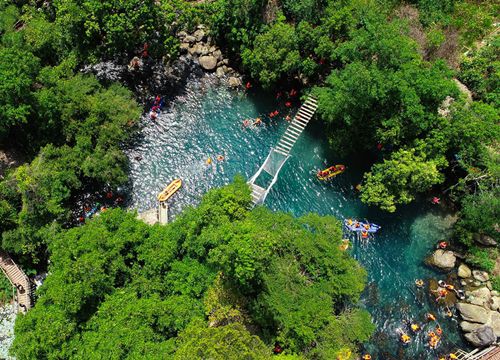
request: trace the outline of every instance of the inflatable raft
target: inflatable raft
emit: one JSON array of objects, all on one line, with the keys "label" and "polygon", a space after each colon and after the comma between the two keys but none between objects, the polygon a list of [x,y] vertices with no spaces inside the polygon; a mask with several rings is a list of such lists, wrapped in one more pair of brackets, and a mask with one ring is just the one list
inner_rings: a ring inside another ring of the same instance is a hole
[{"label": "inflatable raft", "polygon": [[317,176],[319,180],[327,180],[332,178],[344,172],[346,167],[344,166],[346,165],[335,165],[323,170],[318,171]]},{"label": "inflatable raft", "polygon": [[351,231],[358,232],[362,232],[375,233],[381,228],[379,225],[371,223],[366,223],[355,221],[357,220],[346,219],[344,223],[345,223],[346,228],[350,230]]},{"label": "inflatable raft", "polygon": [[173,194],[179,190],[182,185],[182,180],[180,179],[176,179],[170,183],[163,191],[158,194],[158,201],[163,202],[168,200]]}]

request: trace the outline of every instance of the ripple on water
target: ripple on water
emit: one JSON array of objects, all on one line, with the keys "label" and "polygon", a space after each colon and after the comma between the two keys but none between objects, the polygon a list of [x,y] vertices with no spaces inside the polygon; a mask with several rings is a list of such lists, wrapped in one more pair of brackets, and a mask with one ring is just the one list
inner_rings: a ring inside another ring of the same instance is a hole
[{"label": "ripple on water", "polygon": [[[445,318],[424,290],[416,290],[413,284],[416,277],[427,279],[439,276],[423,264],[423,259],[437,241],[445,237],[450,225],[450,218],[430,208],[429,204],[421,202],[405,208],[394,214],[382,213],[361,204],[353,188],[362,179],[363,159],[349,158],[345,159],[335,158],[322,138],[320,125],[312,123],[298,140],[274,187],[266,200],[266,205],[273,210],[288,211],[296,215],[312,212],[341,218],[350,217],[369,220],[382,225],[382,231],[367,243],[354,240],[353,254],[368,270],[369,284],[362,298],[362,304],[371,312],[378,332],[365,347],[377,359],[427,359],[459,345],[464,346],[457,331],[456,320]],[[174,216],[188,205],[196,204],[207,190],[229,183],[237,173],[249,178],[258,169],[271,147],[285,130],[287,124],[283,119],[287,110],[272,97],[262,93],[249,96],[216,85],[213,77],[209,76],[203,79],[191,79],[183,93],[173,99],[154,122],[143,116],[142,138],[136,147],[128,152],[131,164],[130,175],[132,182],[132,206],[142,211],[154,206],[157,192],[175,178],[182,178],[184,187],[174,198],[170,208]],[[426,341],[424,331],[417,335],[411,345],[405,348],[399,344],[396,330],[405,326],[404,321],[416,321],[422,324],[427,311],[436,313],[446,336],[439,351],[432,351],[425,347]],[[315,177],[315,171],[340,162],[348,165],[347,171],[330,183],[319,182]],[[265,126],[242,129],[242,120],[262,117]],[[280,118],[271,120],[265,115],[277,108],[280,112]],[[225,157],[225,162],[217,162],[216,157],[220,154]],[[213,165],[205,165],[208,157],[212,157]],[[135,160],[138,155],[143,156],[141,161]]]}]

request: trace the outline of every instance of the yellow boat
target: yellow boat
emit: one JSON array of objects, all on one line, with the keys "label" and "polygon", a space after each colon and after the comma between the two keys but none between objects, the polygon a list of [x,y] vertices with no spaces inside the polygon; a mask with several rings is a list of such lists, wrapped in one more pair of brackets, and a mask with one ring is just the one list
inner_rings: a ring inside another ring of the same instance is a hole
[{"label": "yellow boat", "polygon": [[327,180],[336,176],[339,174],[343,173],[345,170],[345,165],[335,165],[321,171],[318,171],[317,176],[319,180]]},{"label": "yellow boat", "polygon": [[182,185],[182,180],[180,179],[176,179],[170,183],[163,191],[159,193],[157,199],[161,202],[167,201],[173,194],[179,190]]}]

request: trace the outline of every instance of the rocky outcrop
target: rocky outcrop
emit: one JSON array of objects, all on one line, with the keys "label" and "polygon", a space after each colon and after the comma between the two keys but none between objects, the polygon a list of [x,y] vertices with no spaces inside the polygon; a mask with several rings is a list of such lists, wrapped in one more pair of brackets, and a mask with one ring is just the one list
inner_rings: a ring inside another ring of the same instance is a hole
[{"label": "rocky outcrop", "polygon": [[456,260],[456,258],[453,252],[440,249],[439,249],[434,252],[430,258],[430,263],[435,266],[443,270],[449,271],[450,270],[454,268]]},{"label": "rocky outcrop", "polygon": [[471,277],[472,273],[470,268],[466,265],[465,264],[461,264],[458,268],[457,275],[461,278],[467,278]]},{"label": "rocky outcrop", "polygon": [[210,36],[208,36],[209,30],[203,25],[199,25],[194,33],[189,34],[184,31],[179,32],[177,35],[181,42],[180,49],[181,53],[196,61],[204,71],[214,72],[217,77],[227,82],[230,87],[240,87],[242,84],[242,79],[240,75],[229,66],[229,60],[224,57],[222,52],[217,46],[212,44]]},{"label": "rocky outcrop", "polygon": [[473,345],[477,347],[484,347],[490,345],[496,341],[496,336],[493,330],[490,326],[482,326],[469,333],[465,334],[465,338]]},{"label": "rocky outcrop", "polygon": [[466,264],[461,264],[458,268],[458,276],[461,278],[460,283],[464,286],[465,294],[465,298],[459,303],[456,306],[464,321],[460,322],[460,327],[465,333],[465,337],[469,342],[475,346],[485,346],[495,341],[497,337],[500,337],[500,294],[496,291],[492,290],[492,285],[490,281],[489,273],[475,269],[471,270]]}]

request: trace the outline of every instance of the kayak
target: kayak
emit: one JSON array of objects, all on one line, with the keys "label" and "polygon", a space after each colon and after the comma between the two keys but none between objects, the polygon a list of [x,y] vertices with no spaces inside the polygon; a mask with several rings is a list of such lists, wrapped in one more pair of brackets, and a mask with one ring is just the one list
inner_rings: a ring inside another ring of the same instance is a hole
[{"label": "kayak", "polygon": [[157,199],[161,202],[167,201],[173,194],[179,190],[182,185],[182,180],[180,179],[176,179],[170,183],[163,191],[159,193]]},{"label": "kayak", "polygon": [[350,224],[348,219],[347,218],[344,222],[347,229],[357,232],[361,232],[365,231],[369,233],[374,233],[378,231],[381,227],[379,225],[371,223],[367,223],[359,222],[355,220]]},{"label": "kayak", "polygon": [[340,165],[335,165],[328,168],[327,169],[318,171],[317,176],[319,180],[327,180],[336,176],[344,172],[346,167],[344,165],[338,164]]}]

